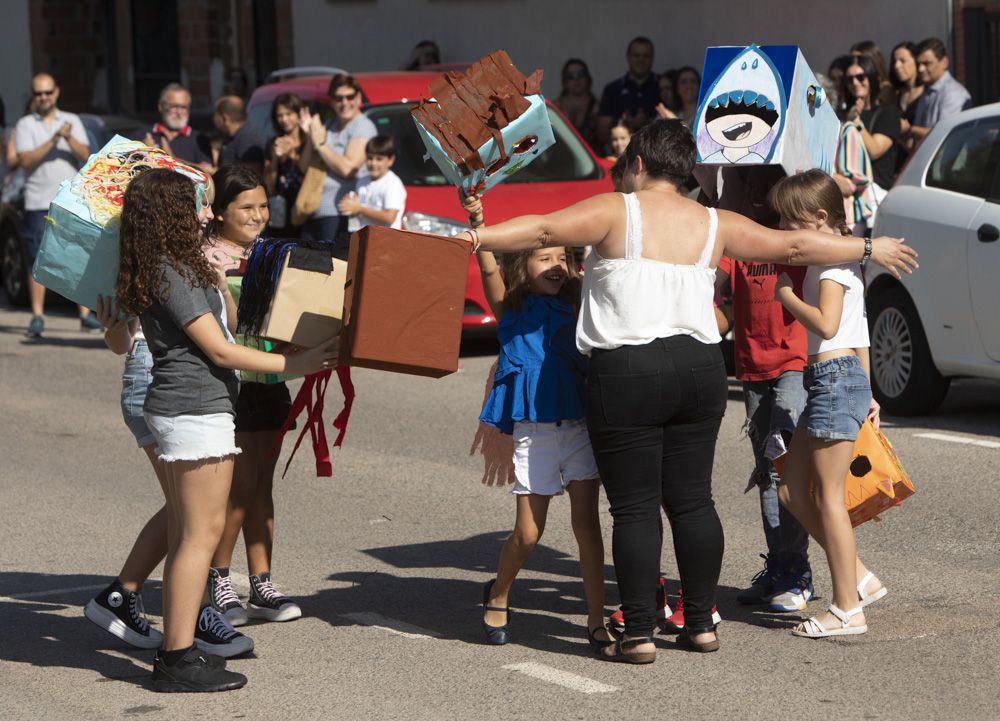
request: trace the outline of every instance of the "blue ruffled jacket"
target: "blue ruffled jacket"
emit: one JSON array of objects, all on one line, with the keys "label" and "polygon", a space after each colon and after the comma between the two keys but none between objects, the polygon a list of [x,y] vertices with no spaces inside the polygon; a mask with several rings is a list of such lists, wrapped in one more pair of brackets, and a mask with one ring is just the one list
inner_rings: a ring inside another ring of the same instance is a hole
[{"label": "blue ruffled jacket", "polygon": [[551,296],[528,294],[520,311],[507,310],[499,321],[498,338],[501,348],[493,387],[484,405],[480,420],[496,427],[503,433],[512,434],[515,421],[547,423],[584,418],[586,359],[575,347],[576,310],[572,306]]}]

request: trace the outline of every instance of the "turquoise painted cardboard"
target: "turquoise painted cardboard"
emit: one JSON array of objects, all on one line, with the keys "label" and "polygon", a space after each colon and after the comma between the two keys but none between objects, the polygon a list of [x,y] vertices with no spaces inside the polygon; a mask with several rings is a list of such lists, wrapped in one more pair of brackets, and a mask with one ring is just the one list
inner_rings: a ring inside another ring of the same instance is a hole
[{"label": "turquoise painted cardboard", "polygon": [[436,139],[415,119],[416,126],[429,156],[433,159],[447,179],[455,185],[468,191],[484,180],[485,186],[484,192],[501,182],[521,168],[529,164],[555,142],[544,98],[540,94],[525,96],[531,105],[524,113],[500,131],[508,157],[507,163],[499,164],[500,152],[493,137],[477,149],[485,167],[463,176],[456,164],[449,158]]},{"label": "turquoise painted cardboard", "polygon": [[706,165],[781,165],[788,175],[817,167],[827,172],[833,172],[840,123],[822,89],[797,46],[750,46],[744,47],[711,47],[706,50],[699,104],[693,125],[698,149],[697,162]]},{"label": "turquoise painted cardboard", "polygon": [[47,288],[71,300],[90,308],[96,308],[98,296],[114,296],[119,266],[119,223],[122,198],[128,179],[109,194],[99,198],[88,192],[102,172],[103,161],[113,158],[127,158],[125,168],[167,167],[192,179],[198,188],[203,188],[207,177],[204,171],[180,163],[160,149],[147,147],[144,143],[115,135],[100,151],[91,156],[76,176],[62,183],[50,206],[42,242],[32,270],[34,279]]}]

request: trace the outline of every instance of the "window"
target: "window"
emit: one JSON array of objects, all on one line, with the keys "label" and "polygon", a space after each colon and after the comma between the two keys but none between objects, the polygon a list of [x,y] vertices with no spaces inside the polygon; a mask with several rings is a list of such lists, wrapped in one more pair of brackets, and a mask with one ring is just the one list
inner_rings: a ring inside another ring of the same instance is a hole
[{"label": "window", "polygon": [[957,126],[947,137],[937,152],[928,169],[925,182],[928,186],[986,199],[990,191],[1000,158],[1000,118],[987,118]]},{"label": "window", "polygon": [[[450,184],[432,159],[424,160],[425,148],[409,111],[410,104],[401,103],[371,107],[365,111],[380,133],[394,137],[397,156],[392,169],[407,186],[437,186]],[[600,170],[586,149],[562,120],[550,108],[549,112],[556,143],[536,158],[533,162],[510,177],[505,183],[521,183],[554,182],[600,178]]]}]

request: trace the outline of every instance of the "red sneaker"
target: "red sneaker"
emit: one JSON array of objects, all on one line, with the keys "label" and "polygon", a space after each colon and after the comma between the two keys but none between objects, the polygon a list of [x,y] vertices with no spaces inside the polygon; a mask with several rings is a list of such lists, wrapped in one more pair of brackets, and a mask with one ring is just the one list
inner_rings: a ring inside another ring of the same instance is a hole
[{"label": "red sneaker", "polygon": [[[666,618],[662,626],[662,630],[667,633],[680,633],[684,626],[683,593],[682,588],[678,593],[678,598],[676,607],[672,615]],[[716,607],[712,607],[712,620],[713,624],[717,624],[721,623],[721,617],[718,613]]]},{"label": "red sneaker", "polygon": [[[665,587],[666,580],[662,575],[659,579],[656,594],[656,617],[658,622],[662,624],[671,616],[671,610],[667,602]],[[620,606],[617,611],[610,616],[609,625],[609,630],[615,633],[624,633],[625,626],[622,608]]]}]

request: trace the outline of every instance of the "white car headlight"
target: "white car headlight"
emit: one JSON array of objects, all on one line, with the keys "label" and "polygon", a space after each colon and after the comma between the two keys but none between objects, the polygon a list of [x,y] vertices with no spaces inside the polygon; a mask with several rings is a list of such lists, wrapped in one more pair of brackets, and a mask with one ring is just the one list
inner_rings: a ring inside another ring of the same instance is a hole
[{"label": "white car headlight", "polygon": [[449,237],[454,236],[468,229],[468,226],[454,220],[438,216],[411,211],[403,213],[402,224],[404,229]]}]

